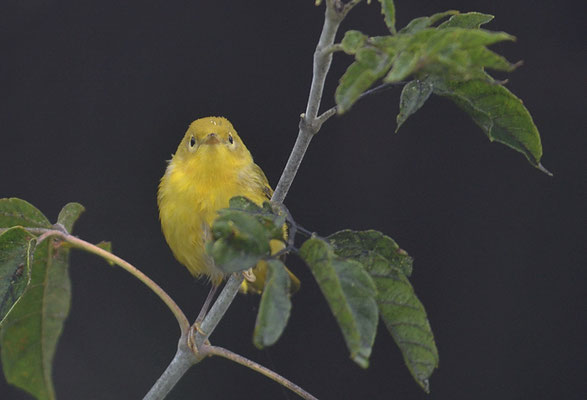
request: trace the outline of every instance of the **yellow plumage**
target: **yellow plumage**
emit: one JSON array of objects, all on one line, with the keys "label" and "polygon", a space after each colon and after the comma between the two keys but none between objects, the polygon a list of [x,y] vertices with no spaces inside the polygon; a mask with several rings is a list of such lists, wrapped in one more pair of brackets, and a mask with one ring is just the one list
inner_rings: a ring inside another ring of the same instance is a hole
[{"label": "yellow plumage", "polygon": [[[205,253],[205,243],[211,236],[210,228],[220,209],[228,207],[230,198],[239,195],[244,196],[260,205],[271,198],[272,190],[261,168],[254,163],[250,153],[229,121],[221,117],[209,117],[196,120],[191,124],[173,156],[159,185],[158,202],[162,230],[167,242],[178,261],[186,267],[196,277],[207,276],[214,285],[218,285],[224,277],[223,272],[215,266],[213,260]],[[241,288],[243,292],[251,291],[260,293],[265,285],[266,263],[261,260],[253,270],[255,281],[245,280]],[[284,247],[283,242],[275,240],[270,243],[273,254]],[[290,273],[294,291],[299,285],[299,280]]]}]

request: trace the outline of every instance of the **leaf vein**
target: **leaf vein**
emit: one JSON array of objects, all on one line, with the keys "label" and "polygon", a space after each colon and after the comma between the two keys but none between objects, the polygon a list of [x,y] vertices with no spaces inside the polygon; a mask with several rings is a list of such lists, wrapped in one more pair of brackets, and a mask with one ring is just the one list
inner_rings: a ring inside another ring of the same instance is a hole
[{"label": "leaf vein", "polygon": [[408,308],[419,311],[423,311],[424,310],[420,307],[410,304],[398,302],[391,300],[385,299],[387,300],[378,300],[377,303],[379,304],[395,306]]},{"label": "leaf vein", "polygon": [[391,322],[387,323],[388,326],[393,327],[406,326],[414,328],[422,331],[428,335],[433,336],[431,331],[430,331],[429,327],[423,324],[420,324],[412,322],[403,322],[399,321],[401,322]]},{"label": "leaf vein", "polygon": [[398,338],[398,343],[405,345],[413,346],[422,348],[433,354],[437,353],[431,348],[431,347],[420,342],[413,341],[405,339]]}]

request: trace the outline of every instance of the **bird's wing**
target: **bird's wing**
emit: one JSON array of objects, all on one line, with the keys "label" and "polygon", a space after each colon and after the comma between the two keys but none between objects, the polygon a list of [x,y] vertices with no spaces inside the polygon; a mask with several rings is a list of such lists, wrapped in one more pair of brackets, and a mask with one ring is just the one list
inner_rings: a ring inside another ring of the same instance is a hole
[{"label": "bird's wing", "polygon": [[255,184],[258,185],[259,190],[263,193],[267,200],[271,200],[273,194],[273,190],[270,185],[264,173],[260,167],[256,164],[253,165],[254,178]]}]

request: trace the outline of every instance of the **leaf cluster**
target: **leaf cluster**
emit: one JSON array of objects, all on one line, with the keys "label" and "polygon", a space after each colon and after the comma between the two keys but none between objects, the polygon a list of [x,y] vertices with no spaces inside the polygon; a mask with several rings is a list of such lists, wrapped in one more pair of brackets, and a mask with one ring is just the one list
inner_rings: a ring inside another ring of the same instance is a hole
[{"label": "leaf cluster", "polygon": [[[412,259],[397,244],[394,240],[377,231],[359,231],[343,230],[324,238],[314,235],[305,240],[299,249],[292,246],[294,238],[290,235],[288,248],[290,252],[299,256],[309,267],[340,328],[351,357],[360,367],[367,368],[380,317],[402,352],[405,362],[416,381],[428,392],[428,379],[438,364],[438,353],[424,307],[418,299],[408,279],[412,271]],[[261,208],[244,197],[236,197],[230,200],[230,207],[219,212],[219,217],[212,226],[213,237],[207,248],[217,265],[229,273],[250,268],[260,261],[268,260],[268,273],[260,304],[252,341],[260,348],[274,344],[284,330],[291,310],[290,281],[284,265],[276,256],[270,254],[269,240],[283,239],[283,225],[287,220],[291,235],[303,230],[282,207],[273,207],[267,202]]]},{"label": "leaf cluster", "polygon": [[2,368],[7,381],[34,395],[38,399],[55,399],[55,394],[52,381],[52,363],[58,339],[63,329],[63,324],[69,312],[71,297],[71,284],[68,271],[69,267],[69,247],[52,239],[41,240],[36,233],[36,229],[54,229],[71,231],[75,222],[84,209],[79,203],[69,203],[60,212],[57,221],[54,225],[36,208],[27,202],[16,198],[0,199],[0,345]]},{"label": "leaf cluster", "polygon": [[230,273],[249,269],[256,265],[259,260],[270,256],[270,248],[269,243],[271,239],[283,240],[283,228],[286,219],[284,215],[275,214],[269,202],[260,207],[244,197],[238,196],[230,200],[229,208],[218,211],[219,215],[212,227],[212,240],[207,245],[207,252],[214,258],[216,265],[226,273]]},{"label": "leaf cluster", "polygon": [[380,0],[385,21],[391,35],[371,37],[356,30],[349,30],[336,48],[354,57],[354,61],[341,78],[335,94],[338,114],[345,113],[370,88],[379,80],[388,85],[404,84],[401,96],[396,131],[434,94],[448,98],[469,115],[491,141],[497,141],[523,154],[532,165],[549,174],[540,163],[542,148],[539,134],[530,114],[520,99],[503,86],[504,82],[494,79],[486,70],[510,72],[522,63],[510,63],[507,59],[487,47],[493,44],[505,41],[514,41],[514,37],[504,32],[498,32],[482,29],[481,26],[491,21],[493,16],[476,12],[462,13],[452,10],[414,19],[401,29],[396,31],[395,20],[395,7],[392,0]]},{"label": "leaf cluster", "polygon": [[[253,335],[253,343],[260,348],[272,345],[278,340],[286,326],[292,306],[289,275],[278,255],[271,255],[269,241],[284,240],[284,223],[290,225],[290,237],[284,250],[293,252],[306,262],[313,274],[339,326],[353,360],[363,368],[367,368],[380,316],[402,352],[407,366],[418,383],[428,392],[428,380],[438,362],[438,354],[424,308],[417,298],[408,279],[412,270],[412,259],[390,238],[377,231],[340,231],[324,239],[313,234],[297,249],[292,245],[296,231],[306,231],[297,225],[284,207],[275,207],[267,202],[260,207],[242,196],[231,199],[229,208],[221,210],[211,230],[212,236],[207,246],[208,253],[226,273],[249,269],[260,261],[267,262],[267,274]],[[79,203],[68,203],[60,213],[54,225],[35,207],[23,200],[12,198],[0,200],[0,345],[3,370],[7,381],[27,391],[39,399],[54,399],[55,395],[52,380],[52,363],[57,343],[70,308],[71,284],[69,277],[69,248],[66,243],[39,236],[38,232],[54,229],[70,232],[84,208]],[[110,249],[110,243],[100,243],[100,247]]]}]

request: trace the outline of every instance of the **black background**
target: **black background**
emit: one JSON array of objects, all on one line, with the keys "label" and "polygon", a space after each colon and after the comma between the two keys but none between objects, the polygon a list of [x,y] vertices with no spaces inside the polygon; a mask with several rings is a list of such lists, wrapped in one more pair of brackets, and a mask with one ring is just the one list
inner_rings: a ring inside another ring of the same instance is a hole
[{"label": "black background", "polygon": [[[312,143],[285,203],[300,224],[325,235],[344,228],[381,230],[391,236],[416,259],[412,283],[427,309],[440,351],[440,367],[431,378],[432,395],[426,396],[411,378],[390,336],[380,325],[369,370],[361,370],[349,358],[340,332],[307,268],[294,257],[287,262],[304,283],[296,297],[289,325],[279,343],[267,351],[257,351],[250,341],[259,298],[239,296],[210,340],[271,367],[322,399],[581,399],[586,395],[585,339],[585,213],[585,34],[582,1],[397,1],[399,27],[416,17],[450,9],[485,12],[498,16],[487,28],[513,33],[519,41],[493,47],[513,61],[524,60],[525,65],[509,76],[508,87],[524,100],[541,132],[544,149],[543,164],[556,174],[551,178],[531,167],[522,155],[499,144],[490,144],[480,129],[448,100],[433,98],[394,135],[399,89],[362,100],[348,115],[330,120]],[[0,197],[20,197],[34,204],[53,220],[64,203],[77,200],[87,207],[74,232],[88,241],[112,240],[115,253],[133,263],[167,290],[192,320],[209,288],[193,279],[174,259],[160,233],[155,190],[168,160],[192,119],[218,114],[229,117],[274,186],[277,182],[297,134],[298,117],[305,107],[311,76],[311,59],[322,24],[323,11],[310,1],[258,2],[216,1],[93,1],[9,0],[1,6]],[[173,356],[178,338],[177,322],[163,304],[135,278],[93,256],[76,252],[72,256],[73,305],[54,360],[54,378],[59,399],[134,399],[143,397]],[[211,359],[188,371],[169,399],[292,399],[296,397],[262,376],[226,360]],[[361,4],[352,12],[340,31],[353,28],[375,35],[386,32],[378,5]],[[350,59],[338,54],[327,83],[323,109],[333,105],[333,89]],[[7,385],[0,377],[1,399],[28,399],[27,394]]]}]

